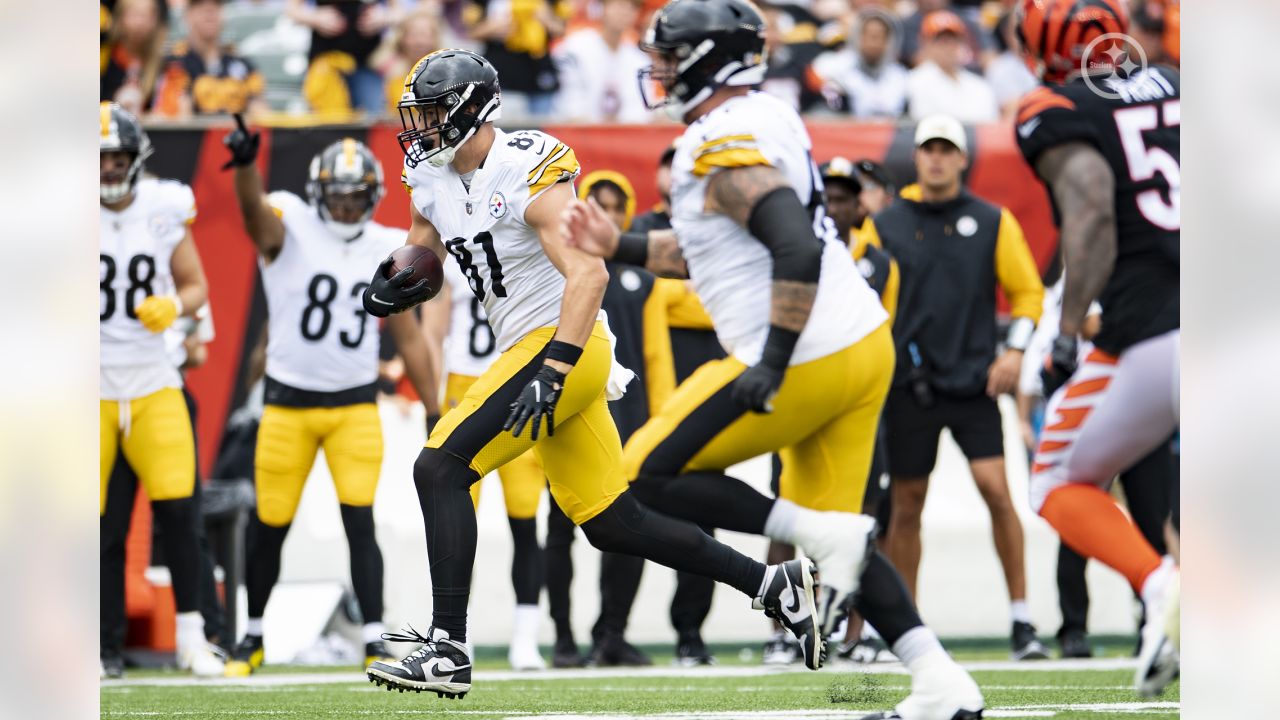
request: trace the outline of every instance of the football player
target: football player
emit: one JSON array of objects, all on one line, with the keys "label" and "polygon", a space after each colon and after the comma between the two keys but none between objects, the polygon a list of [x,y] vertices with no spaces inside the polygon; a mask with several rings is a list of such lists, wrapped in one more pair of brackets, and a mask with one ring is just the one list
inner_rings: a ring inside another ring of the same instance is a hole
[{"label": "football player", "polygon": [[[496,470],[501,485],[513,542],[511,577],[516,599],[508,661],[514,670],[536,670],[546,668],[537,643],[540,612],[538,602],[544,579],[544,559],[537,535],[537,512],[546,482],[542,468],[530,450]],[[498,357],[497,341],[478,298],[471,291],[467,279],[457,263],[446,258],[444,265],[444,284],[439,301],[422,306],[423,325],[433,349],[443,357],[443,368],[446,374],[443,410],[453,409],[461,403],[467,391]],[[478,509],[481,483],[476,481],[471,487],[473,506]]]},{"label": "football player", "polygon": [[[237,114],[238,128],[226,137],[237,199],[246,230],[259,253],[259,266],[267,301],[268,321],[264,411],[258,433],[255,460],[256,511],[247,545],[248,624],[227,668],[228,677],[248,675],[263,663],[263,613],[280,571],[282,548],[316,456],[322,448],[333,479],[348,543],[352,583],[362,617],[365,664],[391,656],[383,643],[383,564],[375,533],[372,505],[382,465],[383,438],[376,400],[379,331],[361,307],[368,271],[402,241],[403,230],[385,227],[371,220],[384,189],[381,167],[369,148],[349,137],[327,146],[310,161],[305,200],[284,190],[266,194],[255,162],[261,134],[248,131]],[[389,326],[409,376],[430,417],[439,415],[435,366],[412,313],[392,319]]]},{"label": "football player", "polygon": [[[432,626],[426,633],[387,634],[386,639],[422,642],[422,648],[397,663],[376,662],[367,669],[371,682],[457,698],[471,689],[471,663],[463,646],[477,530],[467,490],[482,476],[533,448],[548,478],[553,498],[598,549],[642,556],[678,570],[694,571],[735,586],[769,614],[780,616],[804,643],[809,667],[820,668],[822,648],[813,597],[815,567],[807,560],[767,567],[715,541],[693,525],[648,510],[629,493],[622,469],[622,447],[605,399],[619,396],[631,373],[615,364],[600,305],[608,275],[602,260],[567,246],[560,232],[561,212],[574,198],[572,182],[580,170],[572,148],[536,130],[508,133],[493,126],[500,103],[498,75],[487,59],[466,50],[442,50],[423,57],[408,74],[400,106],[406,182],[410,188],[412,225],[407,242],[454,256],[484,308],[502,354],[437,425],[415,464],[414,476],[424,516],[433,595]],[[434,290],[406,269],[389,277],[390,257],[378,270],[365,293],[365,307],[377,316],[400,312],[430,298]]]},{"label": "football player", "polygon": [[200,602],[198,511],[193,495],[196,479],[196,453],[189,411],[181,391],[182,376],[167,354],[164,333],[179,317],[192,318],[207,301],[208,287],[191,230],[196,211],[192,189],[179,182],[142,177],[143,166],[153,151],[150,140],[135,117],[114,103],[100,104],[100,515],[105,514],[109,479],[119,457],[129,463],[152,503],[153,515],[162,532],[165,558],[171,572],[176,610],[177,665],[199,676],[221,676],[224,664],[206,640]]},{"label": "football player", "polygon": [[[1179,422],[1180,76],[1173,68],[1133,63],[1121,38],[1128,28],[1128,16],[1120,0],[1026,0],[1019,6],[1018,31],[1027,60],[1036,68],[1044,84],[1023,98],[1017,116],[1016,139],[1025,158],[1050,191],[1059,225],[1065,277],[1058,332],[1042,375],[1047,396],[1046,423],[1033,461],[1030,498],[1035,510],[1053,526],[1065,543],[1085,557],[1098,559],[1122,574],[1143,599],[1147,614],[1135,684],[1143,695],[1157,695],[1179,671],[1178,652],[1165,634],[1165,616],[1178,589],[1178,573],[1172,558],[1160,556],[1106,491],[1115,476],[1171,437]],[[1091,303],[1097,299],[1104,311],[1102,326],[1085,358],[1078,358],[1079,336]],[[1176,608],[1169,613],[1176,626]]]},{"label": "football player", "polygon": [[[665,275],[689,276],[731,357],[702,366],[627,444],[624,461],[635,492],[657,509],[711,526],[760,534],[798,546],[817,557],[823,573],[823,623],[828,634],[851,603],[876,626],[913,675],[913,693],[896,708],[900,717],[926,720],[980,717],[984,703],[979,689],[920,620],[898,574],[870,541],[875,521],[859,513],[877,426],[893,370],[894,357],[887,313],[859,273],[823,208],[823,184],[810,152],[811,141],[797,113],[780,100],[751,89],[764,75],[764,20],[748,0],[673,0],[655,15],[643,42],[654,64],[640,77],[646,89],[659,93],[653,104],[665,106],[689,125],[679,140],[673,166],[672,205],[674,230],[619,235],[595,205],[574,202],[563,216],[568,244]],[[731,465],[774,450],[783,458],[779,499],[768,498],[723,472]],[[830,554],[832,545],[857,551],[853,557]]]}]

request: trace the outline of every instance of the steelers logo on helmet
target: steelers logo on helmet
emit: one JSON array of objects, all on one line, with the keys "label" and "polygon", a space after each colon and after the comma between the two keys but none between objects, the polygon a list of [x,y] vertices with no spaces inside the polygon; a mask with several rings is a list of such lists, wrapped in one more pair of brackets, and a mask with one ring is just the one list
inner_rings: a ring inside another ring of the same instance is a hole
[{"label": "steelers logo on helmet", "polygon": [[327,227],[340,239],[348,241],[358,238],[373,215],[384,193],[382,167],[368,147],[353,138],[345,138],[329,145],[314,157],[310,165],[306,189],[307,199]]},{"label": "steelers logo on helmet", "polygon": [[114,102],[102,102],[100,106],[100,155],[111,153],[125,153],[129,163],[122,169],[115,165],[110,165],[104,160],[100,177],[100,202],[111,203],[122,201],[134,190],[145,162],[153,151],[149,138],[136,118]]},{"label": "steelers logo on helmet", "polygon": [[403,130],[397,137],[410,168],[426,160],[434,167],[441,167],[451,162],[457,151],[483,124],[499,117],[500,91],[497,72],[485,58],[471,51],[444,48],[421,58],[406,78],[404,91],[398,104]]},{"label": "steelers logo on helmet", "polygon": [[650,54],[654,64],[639,71],[640,90],[649,109],[664,108],[681,119],[721,87],[756,85],[763,81],[765,72],[765,22],[759,10],[749,0],[674,0],[655,13],[640,48]]}]

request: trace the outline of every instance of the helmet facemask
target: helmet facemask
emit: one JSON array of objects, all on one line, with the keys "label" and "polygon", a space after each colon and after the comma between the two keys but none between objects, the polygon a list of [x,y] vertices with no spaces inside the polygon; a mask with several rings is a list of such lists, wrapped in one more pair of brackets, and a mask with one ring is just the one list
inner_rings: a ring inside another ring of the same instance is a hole
[{"label": "helmet facemask", "polygon": [[748,52],[740,56],[731,56],[711,38],[704,38],[695,46],[683,43],[663,43],[655,39],[655,29],[651,26],[641,47],[656,62],[638,72],[642,98],[649,109],[663,108],[673,119],[682,120],[696,107],[710,97],[719,88],[727,86],[754,86],[763,82],[767,66],[763,52]]},{"label": "helmet facemask", "polygon": [[442,167],[452,162],[457,151],[484,123],[496,119],[501,98],[496,94],[484,102],[477,92],[480,87],[479,83],[470,83],[430,98],[420,99],[407,92],[398,106],[404,130],[397,137],[410,167],[416,167],[421,161],[427,161],[434,167]]},{"label": "helmet facemask", "polygon": [[339,142],[359,147],[343,153],[332,152],[333,145],[316,156],[311,163],[306,190],[308,200],[328,229],[343,241],[352,241],[359,237],[372,217],[384,191],[381,167],[366,148],[348,139]]},{"label": "helmet facemask", "polygon": [[125,152],[131,157],[127,172],[120,182],[103,182],[100,175],[100,202],[105,203],[115,203],[125,199],[132,193],[139,179],[146,160],[151,156],[153,149],[148,137],[133,118],[125,114],[113,105],[104,105],[100,143],[100,154],[110,152]]}]

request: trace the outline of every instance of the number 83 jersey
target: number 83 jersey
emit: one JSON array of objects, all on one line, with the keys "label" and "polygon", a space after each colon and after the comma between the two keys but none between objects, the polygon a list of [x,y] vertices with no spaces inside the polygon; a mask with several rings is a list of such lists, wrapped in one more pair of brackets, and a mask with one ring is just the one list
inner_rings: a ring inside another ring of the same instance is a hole
[{"label": "number 83 jersey", "polygon": [[299,389],[320,392],[333,392],[371,384],[377,379],[379,338],[377,321],[364,312],[361,297],[370,277],[385,256],[404,243],[407,231],[367,222],[360,236],[348,242],[337,237],[325,226],[314,207],[290,192],[278,191],[269,195],[269,203],[285,225],[284,245],[275,259],[268,263],[259,257],[269,316],[266,374],[274,380]]},{"label": "number 83 jersey", "polygon": [[483,307],[497,340],[497,351],[505,351],[534,329],[557,325],[565,280],[543,251],[537,232],[524,221],[525,212],[531,203],[558,182],[571,182],[580,173],[574,150],[549,135],[536,131],[505,132],[495,128],[495,141],[482,166],[474,172],[467,185],[451,166],[436,168],[424,162],[413,168],[406,164],[402,178],[416,209],[439,231],[443,243],[467,279],[470,289]]}]

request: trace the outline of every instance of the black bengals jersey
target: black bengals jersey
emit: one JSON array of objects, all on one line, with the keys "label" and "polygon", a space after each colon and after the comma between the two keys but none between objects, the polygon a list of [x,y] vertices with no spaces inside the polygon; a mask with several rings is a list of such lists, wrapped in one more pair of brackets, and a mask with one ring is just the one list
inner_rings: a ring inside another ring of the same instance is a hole
[{"label": "black bengals jersey", "polygon": [[1033,167],[1042,151],[1070,142],[1085,142],[1096,148],[1110,165],[1115,177],[1115,214],[1117,230],[1117,255],[1112,275],[1098,300],[1103,309],[1103,327],[1094,344],[1105,351],[1116,355],[1131,345],[1179,327],[1180,150],[1180,77],[1175,70],[1162,66],[1140,71],[1125,79],[1078,78],[1065,84],[1037,88],[1020,101],[1015,137],[1024,156]]}]

